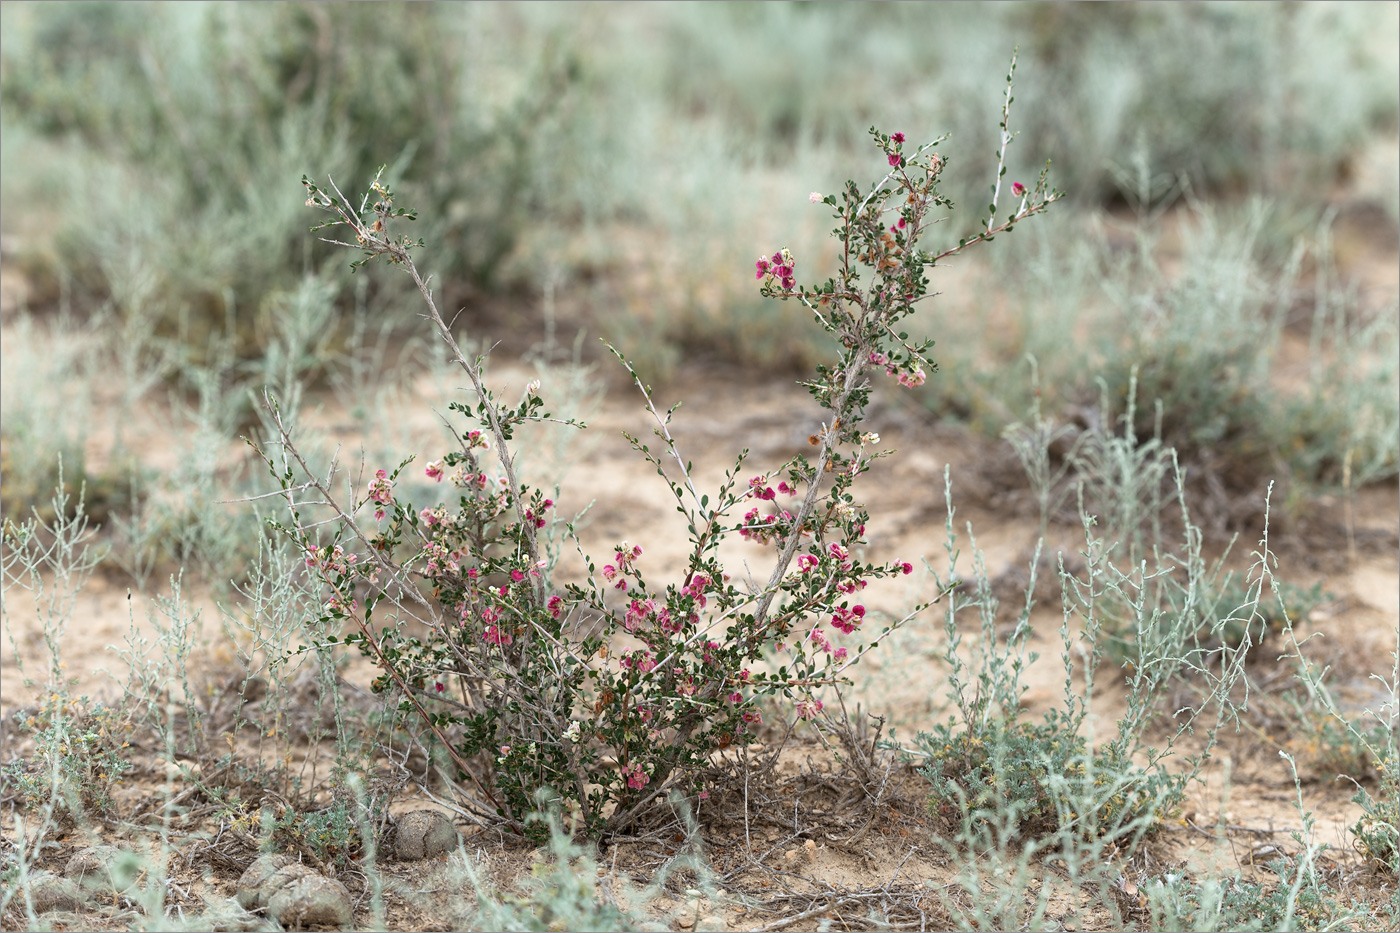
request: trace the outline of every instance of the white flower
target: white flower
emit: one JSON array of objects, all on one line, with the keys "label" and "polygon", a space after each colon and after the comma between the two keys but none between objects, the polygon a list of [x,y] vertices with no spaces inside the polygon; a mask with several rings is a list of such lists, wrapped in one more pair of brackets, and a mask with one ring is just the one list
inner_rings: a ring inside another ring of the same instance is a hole
[{"label": "white flower", "polygon": [[822,195],[818,192],[812,192],[809,196],[809,201],[812,203],[821,203],[824,199]]},{"label": "white flower", "polygon": [[538,392],[541,386],[541,383],[539,379],[535,379],[528,383],[526,387],[527,393],[532,396],[538,395]]}]

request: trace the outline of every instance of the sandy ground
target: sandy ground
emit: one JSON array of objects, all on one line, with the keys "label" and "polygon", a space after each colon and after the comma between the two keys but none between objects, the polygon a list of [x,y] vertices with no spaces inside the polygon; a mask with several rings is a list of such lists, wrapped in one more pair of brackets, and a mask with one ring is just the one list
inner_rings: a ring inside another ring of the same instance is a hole
[{"label": "sandy ground", "polygon": [[[989,577],[1012,579],[1028,560],[1037,522],[1008,451],[956,429],[936,424],[896,395],[878,392],[871,409],[869,427],[897,454],[879,463],[862,486],[872,517],[868,555],[875,559],[925,560],[941,572],[946,568],[943,481],[945,467],[951,470],[956,524],[966,574],[971,567],[970,522]],[[796,892],[818,890],[824,883],[850,889],[946,884],[949,858],[930,838],[937,830],[915,805],[879,811],[859,839],[853,826],[780,827],[701,814],[713,866],[733,884],[754,894],[785,877]],[[1321,636],[1309,648],[1334,662],[1337,693],[1355,711],[1381,701],[1371,675],[1388,675],[1400,625],[1399,495],[1393,483],[1360,491],[1353,506],[1354,536],[1364,543],[1356,553],[1310,559],[1306,548],[1287,549],[1276,576],[1302,586],[1320,581],[1332,598],[1299,623],[1301,633]],[[528,466],[537,479],[559,481],[565,489],[558,502],[563,515],[592,506],[581,532],[589,547],[605,548],[621,539],[643,545],[653,579],[680,569],[687,549],[684,526],[654,469],[629,448],[622,431],[653,441],[654,423],[636,390],[616,380],[597,404],[582,403],[591,431],[569,447]],[[757,382],[736,372],[687,369],[657,407],[688,399],[670,425],[700,490],[714,489],[742,447],[751,451],[742,476],[758,474],[807,449],[820,412],[803,390],[789,381]],[[1158,859],[1205,867],[1214,863],[1250,874],[1249,854],[1264,844],[1296,850],[1286,831],[1300,825],[1298,791],[1278,748],[1289,748],[1289,735],[1262,742],[1257,734],[1226,734],[1215,761],[1192,790],[1185,813],[1198,828],[1228,825],[1229,833],[1178,826],[1154,850]],[[894,727],[901,744],[946,715],[941,615],[934,610],[893,635],[855,670],[848,702],[858,702]],[[101,570],[76,594],[70,618],[56,640],[73,694],[115,696],[126,670],[118,651],[131,632],[151,633],[162,590],[132,591],[129,578]],[[34,703],[25,675],[42,680],[52,661],[43,636],[43,609],[17,587],[5,596],[5,644],[0,648],[1,711],[7,719],[17,709]],[[1036,608],[1031,648],[1043,657],[1030,666],[1024,706],[1032,716],[1063,702],[1057,630],[1061,622],[1056,600]],[[395,866],[387,903],[390,925],[398,930],[441,926],[447,907],[413,892],[434,889],[445,867],[435,864]],[[411,439],[420,464],[439,455],[444,432],[433,411],[447,402],[436,378],[425,374],[398,398],[393,436]],[[1346,850],[1346,831],[1360,811],[1349,801],[1353,787],[1316,771],[1304,770],[1301,805],[1315,817],[1314,838]],[[236,655],[220,627],[220,609],[208,581],[184,578],[184,595],[202,617],[196,671],[227,672]],[[307,423],[341,443],[346,462],[358,468],[360,444],[370,448],[380,441],[355,435],[355,421],[329,397],[312,399]],[[167,467],[181,439],[171,434],[169,413],[152,404],[129,430],[155,466]],[[871,589],[866,600],[873,610],[896,615],[932,591],[927,573]],[[498,845],[484,834],[467,838],[491,875],[507,880],[531,862],[531,852]],[[765,577],[768,551],[743,542],[733,542],[722,554],[735,575]],[[1105,730],[1121,715],[1126,690],[1107,674],[1095,696],[1096,725]],[[605,852],[613,871],[655,864],[657,844],[620,844]],[[791,781],[830,757],[820,748],[797,749],[780,763],[779,774]],[[1108,922],[1091,904],[1057,903],[1059,920],[1092,928]],[[726,923],[754,929],[783,916],[778,912],[725,908]],[[502,364],[491,379],[509,399],[535,372]],[[1059,525],[1050,528],[1050,547],[1073,555],[1078,529]],[[158,785],[157,775],[138,776],[122,793],[128,800]],[[215,870],[200,881],[209,891],[228,890],[228,870]],[[718,905],[674,903],[677,912],[721,910]],[[833,919],[851,922],[856,907],[832,908]],[[794,923],[790,929],[815,929],[821,914]],[[408,799],[395,804],[397,812],[432,804]],[[103,456],[101,436],[94,436],[90,457]],[[230,444],[229,458],[247,456]]]}]

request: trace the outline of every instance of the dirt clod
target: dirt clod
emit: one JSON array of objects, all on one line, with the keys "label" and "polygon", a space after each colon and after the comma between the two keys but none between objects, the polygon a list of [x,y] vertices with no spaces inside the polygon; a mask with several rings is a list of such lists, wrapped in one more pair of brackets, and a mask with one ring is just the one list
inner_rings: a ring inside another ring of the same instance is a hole
[{"label": "dirt clod", "polygon": [[353,917],[349,892],[340,882],[309,871],[292,880],[273,894],[267,904],[269,914],[286,928],[296,929],[311,925],[322,926],[344,926],[350,923]]},{"label": "dirt clod", "polygon": [[31,875],[29,891],[35,913],[42,914],[57,911],[74,911],[79,909],[84,901],[83,893],[76,882],[68,878],[57,876],[44,870]]},{"label": "dirt clod", "polygon": [[239,880],[236,896],[238,904],[248,910],[264,909],[285,928],[301,928],[309,925],[328,926],[345,926],[353,917],[350,896],[344,885],[285,855],[263,855],[250,866]]},{"label": "dirt clod", "polygon": [[424,809],[410,812],[398,819],[393,851],[399,859],[409,861],[440,857],[454,850],[458,844],[458,834],[450,819],[440,811]]},{"label": "dirt clod", "polygon": [[[276,889],[270,885],[273,879],[283,869],[295,864],[294,860],[285,855],[264,855],[255,860],[245,871],[238,881],[235,899],[242,908],[249,910],[263,909]],[[283,880],[278,883],[287,883]]]},{"label": "dirt clod", "polygon": [[80,849],[69,859],[64,870],[64,877],[86,889],[104,893],[119,893],[129,888],[134,883],[136,872],[135,856],[117,847],[108,845],[98,845]]}]

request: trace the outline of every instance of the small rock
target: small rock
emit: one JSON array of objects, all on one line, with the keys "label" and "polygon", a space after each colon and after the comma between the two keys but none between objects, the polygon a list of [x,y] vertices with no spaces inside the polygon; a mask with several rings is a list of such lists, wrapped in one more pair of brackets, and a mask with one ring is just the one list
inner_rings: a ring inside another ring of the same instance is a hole
[{"label": "small rock", "polygon": [[[80,909],[84,901],[83,893],[77,883],[68,878],[56,876],[47,871],[38,871],[29,876],[29,894],[35,913],[40,914],[55,911],[74,911]],[[23,905],[23,895],[17,892],[13,902],[18,905]]]},{"label": "small rock", "polygon": [[342,926],[349,924],[353,916],[349,892],[342,883],[314,872],[309,872],[293,879],[274,893],[267,903],[268,913],[285,928],[301,928],[309,925]]},{"label": "small rock", "polygon": [[315,870],[284,855],[263,856],[248,869],[240,880],[236,896],[240,905],[249,910],[258,910],[268,907],[273,897],[282,889],[304,877],[318,874]]},{"label": "small rock", "polygon": [[702,917],[696,922],[695,927],[696,933],[722,933],[729,929],[723,917],[716,915],[708,915]]},{"label": "small rock", "polygon": [[397,820],[394,851],[399,859],[410,861],[439,857],[455,850],[458,845],[458,834],[450,819],[445,814],[435,810],[419,810],[408,813]]},{"label": "small rock", "polygon": [[64,870],[64,876],[85,888],[106,893],[120,893],[130,888],[141,871],[140,860],[135,854],[110,845],[99,845],[80,849],[68,861]]}]

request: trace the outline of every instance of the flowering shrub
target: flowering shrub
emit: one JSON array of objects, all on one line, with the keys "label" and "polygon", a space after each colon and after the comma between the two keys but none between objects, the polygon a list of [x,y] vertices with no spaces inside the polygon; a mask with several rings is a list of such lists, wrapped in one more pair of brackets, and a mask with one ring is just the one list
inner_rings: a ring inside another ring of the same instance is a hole
[{"label": "flowering shrub", "polygon": [[[477,403],[450,406],[476,424],[460,434],[458,448],[427,464],[424,475],[449,491],[437,505],[414,510],[395,493],[407,462],[382,470],[347,503],[308,470],[284,429],[281,442],[311,479],[296,485],[290,459],[279,475],[293,520],[283,528],[297,540],[330,593],[320,622],[345,625],[352,643],[382,668],[374,689],[392,691],[438,735],[461,773],[476,785],[470,805],[523,826],[540,787],[551,787],[590,832],[619,830],[669,787],[699,792],[695,776],[711,754],[749,736],[763,722],[755,699],[780,694],[796,701],[798,716],[814,719],[823,707],[812,691],[832,683],[906,616],[872,635],[860,594],[873,580],[912,573],[911,561],[874,564],[860,558],[869,516],[851,492],[856,479],[881,455],[878,436],[860,430],[873,370],[916,386],[933,370],[926,343],[914,345],[897,326],[928,295],[926,269],[939,260],[1007,229],[1057,199],[1042,175],[1032,192],[1017,186],[1018,206],[997,222],[1010,93],[1009,76],[997,178],[985,232],[936,254],[918,248],[934,209],[952,206],[937,190],[945,160],[933,146],[906,147],[904,135],[870,132],[890,171],[866,191],[850,181],[840,195],[812,198],[835,209],[842,250],[838,274],[820,285],[800,286],[792,252],[779,248],[755,263],[762,295],[800,302],[843,348],[834,365],[820,367],[807,388],[829,416],[808,438],[816,454],[752,474],[740,458],[714,497],[698,492],[666,424],[638,378],[665,450],[659,453],[629,435],[632,446],[659,470],[687,521],[691,545],[683,575],[667,582],[649,578],[644,547],[620,541],[601,568],[588,558],[586,578],[557,586],[539,537],[555,528],[555,501],[518,480],[510,447],[517,427],[550,418],[534,382],[513,407],[501,402],[481,381],[481,362],[463,355],[409,255],[415,243],[388,230],[404,212],[377,178],[357,209],[333,184],[326,190],[303,177],[309,204],[333,215],[322,227],[346,226],[368,262],[377,257],[403,265],[419,288],[433,322],[471,382]],[[735,533],[770,553],[773,567],[762,587],[744,589],[732,582],[718,556],[720,542]],[[297,496],[312,488],[335,513],[335,540],[320,544]],[[376,625],[375,610],[384,600],[431,631],[427,638],[411,637],[398,625]]]}]

